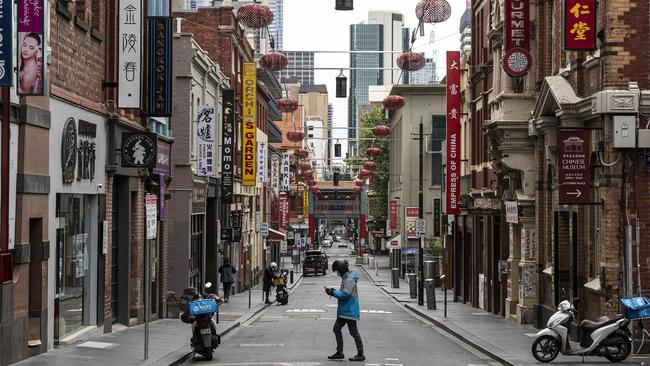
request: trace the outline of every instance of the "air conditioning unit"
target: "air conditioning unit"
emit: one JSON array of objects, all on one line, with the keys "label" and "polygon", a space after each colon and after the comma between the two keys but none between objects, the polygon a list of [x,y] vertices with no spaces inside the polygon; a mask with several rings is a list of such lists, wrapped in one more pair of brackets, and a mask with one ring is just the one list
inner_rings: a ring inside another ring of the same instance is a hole
[{"label": "air conditioning unit", "polygon": [[638,113],[639,97],[638,91],[611,90],[597,92],[592,98],[592,114],[610,114],[615,113],[619,114],[632,113]]}]

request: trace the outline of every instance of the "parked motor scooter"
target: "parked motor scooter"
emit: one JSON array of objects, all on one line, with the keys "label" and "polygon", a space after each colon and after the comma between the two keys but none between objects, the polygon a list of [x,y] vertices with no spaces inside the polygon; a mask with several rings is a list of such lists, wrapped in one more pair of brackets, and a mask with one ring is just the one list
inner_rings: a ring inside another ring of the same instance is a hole
[{"label": "parked motor scooter", "polygon": [[218,306],[222,301],[216,294],[207,294],[206,290],[213,286],[209,281],[205,286],[201,294],[197,293],[193,288],[187,288],[184,292],[179,305],[182,311],[181,320],[186,323],[192,324],[192,332],[191,345],[194,353],[193,358],[197,353],[202,355],[207,360],[212,360],[214,351],[220,343],[220,337],[216,331],[217,324],[213,317],[218,310]]},{"label": "parked motor scooter", "polygon": [[276,301],[280,304],[285,306],[288,302],[289,294],[287,288],[287,282],[288,270],[284,269],[279,272],[280,273],[275,275],[273,280],[273,284],[276,288]]},{"label": "parked motor scooter", "polygon": [[561,353],[568,356],[595,356],[604,357],[613,362],[621,362],[628,357],[632,349],[632,341],[630,332],[628,328],[629,320],[620,315],[613,318],[603,317],[596,319],[596,321],[584,320],[579,325],[581,336],[578,344],[569,340],[569,327],[576,314],[576,310],[570,302],[565,300],[558,305],[557,312],[550,317],[546,328],[537,333],[536,338],[532,345],[532,353],[535,359],[544,363],[552,361]]}]

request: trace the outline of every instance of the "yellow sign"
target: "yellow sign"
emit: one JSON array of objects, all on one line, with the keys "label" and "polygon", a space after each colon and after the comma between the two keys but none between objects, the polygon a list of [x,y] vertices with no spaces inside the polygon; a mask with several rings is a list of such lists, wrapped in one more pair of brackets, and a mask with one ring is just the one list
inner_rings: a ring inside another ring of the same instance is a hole
[{"label": "yellow sign", "polygon": [[243,155],[242,160],[242,185],[247,186],[256,186],[256,159],[256,109],[257,105],[256,100],[256,63],[244,63],[243,78],[243,111],[242,115],[243,119],[242,142]]},{"label": "yellow sign", "polygon": [[303,218],[307,218],[309,214],[309,192],[305,191],[304,193],[303,202]]}]

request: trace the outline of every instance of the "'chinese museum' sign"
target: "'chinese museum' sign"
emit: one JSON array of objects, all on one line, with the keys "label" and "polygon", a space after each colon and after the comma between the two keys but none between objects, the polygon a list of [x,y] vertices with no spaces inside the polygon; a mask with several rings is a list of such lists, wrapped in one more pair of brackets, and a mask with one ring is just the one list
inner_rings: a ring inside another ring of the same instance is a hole
[{"label": "'chinese museum' sign", "polygon": [[558,160],[559,186],[559,196],[560,204],[577,204],[590,202],[590,156],[591,150],[590,131],[560,131],[558,134],[558,143],[559,147]]},{"label": "'chinese museum' sign", "polygon": [[446,101],[447,101],[446,118],[446,215],[457,215],[461,213],[458,205],[460,192],[460,96],[460,51],[447,51],[447,82]]},{"label": "'chinese museum' sign", "polygon": [[247,186],[256,186],[256,155],[257,151],[256,138],[256,96],[257,90],[256,73],[257,63],[244,63],[243,82],[243,101],[242,105],[243,111],[243,128],[242,135],[243,157],[242,185]]},{"label": "'chinese museum' sign", "polygon": [[509,75],[513,77],[519,77],[528,73],[532,66],[532,58],[530,54],[530,29],[529,0],[505,0],[504,5],[504,40],[505,52],[502,64],[504,71]]},{"label": "'chinese museum' sign", "polygon": [[564,46],[565,50],[592,50],[596,49],[596,0],[565,0],[563,12],[564,18]]}]

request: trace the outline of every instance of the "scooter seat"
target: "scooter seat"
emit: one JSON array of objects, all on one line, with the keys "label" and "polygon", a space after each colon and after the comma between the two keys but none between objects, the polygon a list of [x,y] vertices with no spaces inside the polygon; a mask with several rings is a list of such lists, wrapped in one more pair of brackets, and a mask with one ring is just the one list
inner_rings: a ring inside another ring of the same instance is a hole
[{"label": "scooter seat", "polygon": [[580,324],[581,329],[589,333],[591,333],[597,329],[614,323],[623,318],[623,315],[618,315],[612,318],[602,317],[597,319],[597,321],[583,320]]}]

